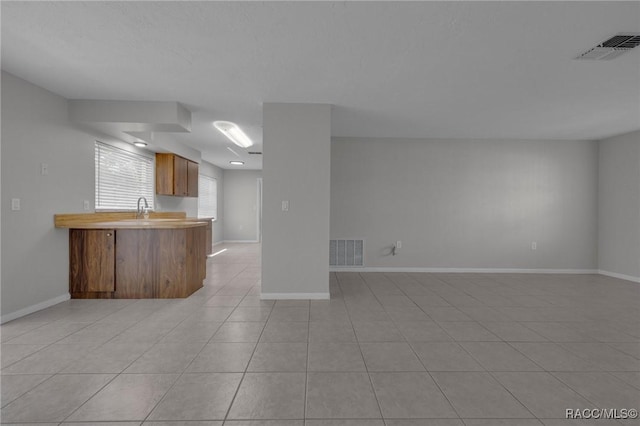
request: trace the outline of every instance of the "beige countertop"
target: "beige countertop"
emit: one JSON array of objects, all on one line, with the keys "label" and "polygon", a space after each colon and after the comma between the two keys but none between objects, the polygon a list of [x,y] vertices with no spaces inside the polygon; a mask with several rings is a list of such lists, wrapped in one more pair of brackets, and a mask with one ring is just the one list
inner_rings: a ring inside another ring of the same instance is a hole
[{"label": "beige countertop", "polygon": [[77,222],[79,223],[70,223],[62,227],[77,229],[177,229],[198,227],[207,225],[206,219],[186,218],[184,219],[128,219],[122,220],[87,223]]}]

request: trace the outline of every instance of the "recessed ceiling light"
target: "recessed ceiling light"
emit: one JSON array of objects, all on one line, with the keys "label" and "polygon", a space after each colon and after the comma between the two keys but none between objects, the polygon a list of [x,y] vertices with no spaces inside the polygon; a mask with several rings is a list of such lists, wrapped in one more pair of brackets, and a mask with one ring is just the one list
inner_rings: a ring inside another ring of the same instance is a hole
[{"label": "recessed ceiling light", "polygon": [[143,141],[137,141],[133,143],[135,146],[140,147],[146,147],[147,145],[147,143]]},{"label": "recessed ceiling light", "polygon": [[244,162],[242,161],[230,161],[229,163],[233,165],[244,165]]},{"label": "recessed ceiling light", "polygon": [[216,121],[212,124],[228,138],[234,143],[240,147],[247,148],[253,145],[253,143],[248,137],[240,128],[239,126],[234,123],[226,121]]}]

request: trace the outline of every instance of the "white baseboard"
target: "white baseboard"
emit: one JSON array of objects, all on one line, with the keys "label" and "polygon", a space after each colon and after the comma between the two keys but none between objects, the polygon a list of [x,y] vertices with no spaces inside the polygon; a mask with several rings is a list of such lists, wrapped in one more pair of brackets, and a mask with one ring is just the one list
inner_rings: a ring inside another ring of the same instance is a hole
[{"label": "white baseboard", "polygon": [[415,272],[438,273],[511,273],[534,274],[596,274],[599,272],[594,269],[529,269],[507,268],[459,268],[423,267],[354,267],[348,268],[332,267],[329,272]]},{"label": "white baseboard", "polygon": [[0,316],[0,325],[5,323],[13,320],[30,314],[47,308],[70,299],[70,295],[71,294],[67,293],[56,297],[34,305],[32,305],[14,312],[4,315]]},{"label": "white baseboard", "polygon": [[274,300],[278,299],[283,300],[326,300],[330,299],[330,292],[324,293],[261,293],[260,298],[262,300]]},{"label": "white baseboard", "polygon": [[611,277],[634,282],[640,283],[640,277],[637,277],[618,273],[606,271],[604,270],[598,270],[597,273],[603,275]]},{"label": "white baseboard", "polygon": [[224,240],[224,243],[257,243],[260,241],[256,240]]}]

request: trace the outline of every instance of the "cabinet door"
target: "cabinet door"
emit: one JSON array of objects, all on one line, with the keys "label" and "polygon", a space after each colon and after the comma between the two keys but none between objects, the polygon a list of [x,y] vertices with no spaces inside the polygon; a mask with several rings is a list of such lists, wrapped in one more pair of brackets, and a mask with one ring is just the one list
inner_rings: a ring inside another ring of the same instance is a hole
[{"label": "cabinet door", "polygon": [[156,194],[163,195],[174,195],[174,154],[158,153],[156,155]]},{"label": "cabinet door", "polygon": [[70,229],[70,293],[100,292],[115,292],[115,255],[114,248],[115,234],[114,230],[86,230]]},{"label": "cabinet door", "polygon": [[199,171],[198,164],[194,162],[188,161],[188,174],[187,172],[188,180],[188,197],[198,197],[198,175]]},{"label": "cabinet door", "polygon": [[181,196],[188,196],[188,161],[184,158],[178,156],[174,156],[174,195]]}]

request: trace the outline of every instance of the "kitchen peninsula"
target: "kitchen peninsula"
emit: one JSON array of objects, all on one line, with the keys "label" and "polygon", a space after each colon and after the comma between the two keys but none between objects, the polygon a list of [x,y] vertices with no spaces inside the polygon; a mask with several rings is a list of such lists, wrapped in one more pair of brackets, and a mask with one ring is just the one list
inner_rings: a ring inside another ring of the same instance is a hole
[{"label": "kitchen peninsula", "polygon": [[123,212],[55,215],[55,227],[69,229],[69,290],[72,298],[185,298],[202,287],[206,272],[207,241],[211,241],[211,220],[187,218],[185,213],[151,212],[149,219],[135,219],[135,213]]}]

